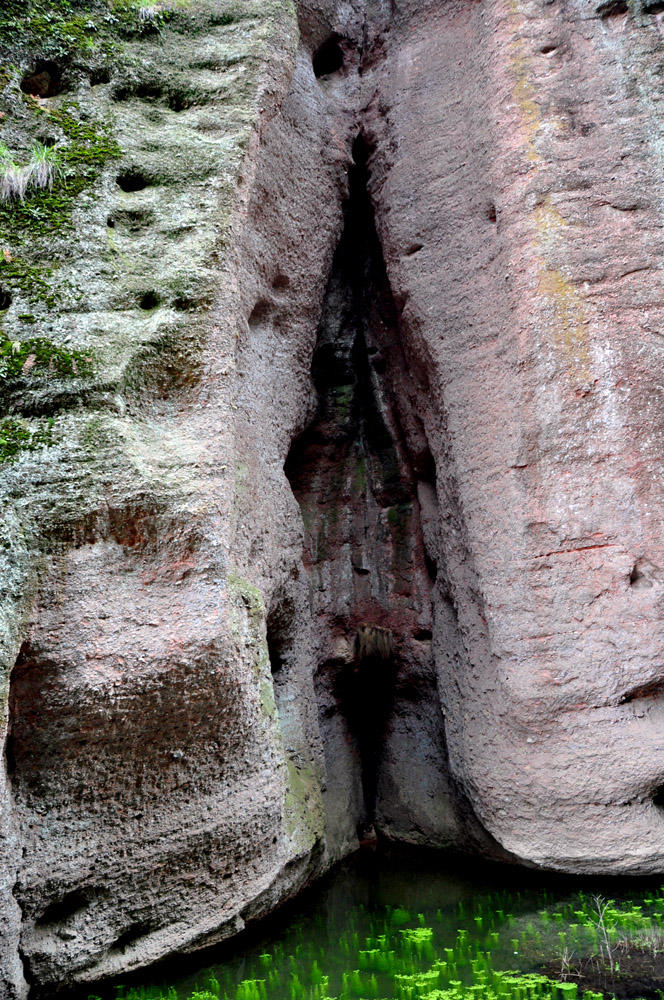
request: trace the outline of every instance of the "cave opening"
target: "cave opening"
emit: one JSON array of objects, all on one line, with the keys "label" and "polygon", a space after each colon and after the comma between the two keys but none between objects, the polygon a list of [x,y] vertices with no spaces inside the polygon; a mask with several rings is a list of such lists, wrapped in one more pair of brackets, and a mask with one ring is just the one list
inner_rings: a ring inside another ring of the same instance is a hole
[{"label": "cave opening", "polygon": [[326,77],[338,72],[343,68],[344,62],[344,56],[339,40],[336,36],[332,36],[322,43],[315,52],[312,58],[312,62],[314,73],[317,78]]},{"label": "cave opening", "polygon": [[360,841],[374,839],[378,791],[379,768],[395,693],[395,684],[398,667],[392,652],[392,638],[389,630],[364,628],[356,635],[354,657],[350,662],[342,665],[337,675],[335,694],[339,709],[347,724],[350,736],[355,742],[359,756],[362,799],[362,809],[357,822],[357,831]]},{"label": "cave opening", "polygon": [[38,59],[35,64],[34,68],[23,75],[19,86],[23,92],[32,96],[43,98],[53,97],[61,93],[62,69],[60,65],[52,60]]},{"label": "cave opening", "polygon": [[[418,482],[435,483],[435,468],[426,444],[415,455],[403,422],[416,423],[419,417],[407,413],[410,374],[401,343],[399,311],[389,284],[370,194],[371,147],[361,134],[354,143],[342,234],[333,259],[310,369],[318,405],[311,423],[293,443],[284,468],[302,513],[305,530],[304,562],[312,582],[312,612],[323,633],[322,654],[316,677],[320,727],[326,751],[329,796],[346,807],[350,797],[355,831],[360,840],[370,840],[380,827],[381,774],[395,718],[409,710],[399,704],[398,691],[408,685],[407,676],[429,663],[421,636],[431,637],[431,588],[435,579],[434,562],[425,551],[420,520]],[[345,644],[346,654],[340,658],[335,651]]]}]

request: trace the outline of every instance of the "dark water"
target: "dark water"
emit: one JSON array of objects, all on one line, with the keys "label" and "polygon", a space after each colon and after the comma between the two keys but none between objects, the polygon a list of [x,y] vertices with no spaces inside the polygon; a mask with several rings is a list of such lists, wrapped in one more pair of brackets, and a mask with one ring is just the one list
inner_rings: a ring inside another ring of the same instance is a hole
[{"label": "dark water", "polygon": [[[596,952],[606,937],[610,944],[612,961],[618,961],[619,939],[627,934],[664,939],[664,889],[643,883],[592,882],[548,877],[521,870],[451,859],[438,853],[393,850],[358,852],[288,907],[235,940],[191,958],[172,960],[134,976],[84,992],[105,999],[118,996],[186,1000],[198,991],[212,991],[196,1000],[328,1000],[387,1000],[454,1000],[458,997],[485,998],[575,997],[534,981],[520,985],[495,983],[504,970],[532,973],[564,966],[565,956],[573,962]],[[613,900],[601,924],[596,899]],[[600,994],[586,994],[586,1000],[592,1000]]]}]

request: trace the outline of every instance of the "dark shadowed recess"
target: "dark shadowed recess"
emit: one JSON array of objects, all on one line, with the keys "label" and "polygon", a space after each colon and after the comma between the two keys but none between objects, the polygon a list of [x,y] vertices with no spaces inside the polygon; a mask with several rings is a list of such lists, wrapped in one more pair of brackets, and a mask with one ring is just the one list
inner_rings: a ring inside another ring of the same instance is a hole
[{"label": "dark shadowed recess", "polygon": [[340,43],[340,39],[336,36],[332,36],[323,43],[316,51],[313,56],[312,61],[315,76],[318,78],[329,76],[341,70],[344,64],[344,55]]},{"label": "dark shadowed recess", "polygon": [[[362,134],[355,140],[342,237],[335,253],[310,373],[317,393],[317,411],[309,427],[294,441],[284,469],[302,510],[306,527],[305,562],[314,573],[320,565],[333,562],[340,551],[351,550],[352,572],[344,584],[349,591],[340,631],[373,637],[373,641],[356,644],[352,662],[326,660],[318,669],[326,674],[325,689],[331,694],[360,762],[364,810],[357,823],[360,837],[373,828],[378,780],[388,721],[394,709],[400,661],[392,640],[392,629],[404,631],[403,609],[416,602],[413,558],[421,560],[421,579],[432,581],[434,561],[427,558],[421,539],[417,485],[418,478],[435,485],[435,469],[430,455],[412,461],[393,400],[401,388],[390,384],[390,364],[399,366],[400,376],[407,377],[399,344],[399,314],[388,282],[369,192],[369,148]],[[321,719],[323,732],[330,719],[329,703]],[[431,639],[431,629],[420,629],[419,639]],[[333,619],[337,609],[328,605],[324,611]]]},{"label": "dark shadowed recess", "polygon": [[36,97],[45,98],[56,96],[62,91],[62,70],[59,64],[53,61],[40,59],[36,61],[34,65],[22,78],[20,85],[23,92]]}]

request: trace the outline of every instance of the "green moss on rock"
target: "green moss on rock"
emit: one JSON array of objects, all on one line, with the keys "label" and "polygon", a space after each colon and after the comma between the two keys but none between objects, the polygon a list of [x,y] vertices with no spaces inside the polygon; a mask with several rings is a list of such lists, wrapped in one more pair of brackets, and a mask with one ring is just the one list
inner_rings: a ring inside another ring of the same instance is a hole
[{"label": "green moss on rock", "polygon": [[28,237],[32,240],[53,235],[54,231],[71,225],[71,212],[79,195],[95,181],[105,163],[110,159],[120,156],[121,150],[106,124],[83,120],[79,106],[74,102],[69,102],[54,110],[46,109],[34,101],[29,101],[31,114],[59,131],[64,145],[57,149],[59,172],[52,188],[29,189],[24,200],[0,203],[0,232],[14,243]]},{"label": "green moss on rock", "polygon": [[87,377],[93,375],[92,357],[77,350],[71,352],[57,345],[45,338],[33,338],[22,341],[10,341],[0,333],[0,389],[15,380],[43,373],[66,378]]},{"label": "green moss on rock", "polygon": [[52,418],[39,422],[36,426],[19,419],[10,416],[0,420],[0,466],[18,457],[21,452],[32,451],[52,444],[52,428],[54,422]]}]

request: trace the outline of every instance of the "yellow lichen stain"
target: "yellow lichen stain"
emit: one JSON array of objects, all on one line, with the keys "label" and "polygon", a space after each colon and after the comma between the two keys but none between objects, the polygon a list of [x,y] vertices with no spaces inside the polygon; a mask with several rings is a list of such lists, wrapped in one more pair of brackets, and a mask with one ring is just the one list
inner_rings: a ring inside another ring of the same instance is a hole
[{"label": "yellow lichen stain", "polygon": [[522,118],[526,135],[526,157],[530,163],[536,164],[540,162],[540,158],[535,147],[535,139],[541,124],[541,109],[535,99],[535,92],[528,75],[528,60],[524,53],[522,40],[515,40],[513,44],[512,69],[516,79],[514,90],[514,97]]},{"label": "yellow lichen stain", "polygon": [[[535,235],[534,246],[538,261],[539,290],[545,301],[544,305],[552,320],[556,345],[564,354],[569,377],[573,382],[590,380],[591,363],[588,339],[588,318],[585,300],[579,290],[563,273],[553,260],[554,253],[558,260],[565,241],[565,232],[569,225],[562,215],[552,206],[548,197],[532,211],[532,219]],[[536,99],[537,92],[531,78],[531,62],[522,39],[516,31],[511,48],[511,69],[515,80],[513,93],[523,124],[526,140],[525,156],[537,173],[545,162],[536,147],[537,136],[544,127],[560,131],[562,123],[553,116],[543,117],[541,106]],[[508,0],[509,9],[515,20],[523,20],[518,0]]]},{"label": "yellow lichen stain", "polygon": [[551,204],[548,194],[542,203],[536,207],[533,213],[535,223],[538,234],[541,239],[550,238],[556,236],[560,236],[569,225],[567,221]]},{"label": "yellow lichen stain", "polygon": [[557,344],[563,350],[567,360],[569,375],[586,383],[590,379],[591,364],[588,341],[588,321],[584,299],[578,290],[563,274],[560,269],[549,268],[543,263],[539,275],[539,291],[548,301],[554,316]]},{"label": "yellow lichen stain", "polygon": [[532,216],[537,236],[537,246],[538,254],[546,260],[547,254],[555,250],[564,238],[565,230],[569,228],[569,223],[551,204],[548,194],[543,202],[534,209]]}]

